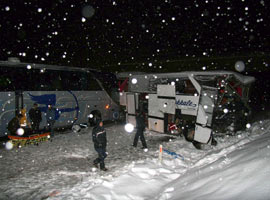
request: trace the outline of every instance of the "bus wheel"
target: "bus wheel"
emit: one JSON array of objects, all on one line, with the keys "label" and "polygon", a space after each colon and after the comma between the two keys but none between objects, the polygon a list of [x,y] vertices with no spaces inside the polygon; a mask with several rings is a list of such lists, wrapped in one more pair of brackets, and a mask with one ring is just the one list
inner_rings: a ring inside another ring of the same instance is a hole
[{"label": "bus wheel", "polygon": [[91,112],[88,118],[89,118],[89,124],[91,127],[95,126],[98,120],[102,120],[101,113],[98,111],[94,111],[92,112]]}]

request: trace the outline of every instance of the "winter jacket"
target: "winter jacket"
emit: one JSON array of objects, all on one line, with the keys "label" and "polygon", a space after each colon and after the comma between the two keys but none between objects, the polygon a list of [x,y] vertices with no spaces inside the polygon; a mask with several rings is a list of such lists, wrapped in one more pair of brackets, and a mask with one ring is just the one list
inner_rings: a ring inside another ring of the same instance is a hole
[{"label": "winter jacket", "polygon": [[29,125],[28,121],[27,120],[26,113],[26,109],[24,108],[20,110],[20,112],[23,116],[20,120],[20,125],[24,126]]},{"label": "winter jacket", "polygon": [[31,108],[29,112],[29,119],[30,117],[31,121],[36,122],[41,122],[42,118],[41,116],[41,112],[40,109],[36,108],[38,109],[32,108]]},{"label": "winter jacket", "polygon": [[48,109],[46,115],[47,122],[50,122],[55,121],[56,112],[55,108],[50,108],[52,109]]},{"label": "winter jacket", "polygon": [[20,122],[18,118],[16,117],[12,118],[12,119],[8,124],[7,130],[8,129],[10,133],[10,134],[15,135],[18,128],[19,130],[20,126]]},{"label": "winter jacket", "polygon": [[102,127],[98,125],[94,127],[92,133],[92,139],[94,143],[95,148],[103,148],[105,149],[107,145],[106,131],[105,130],[103,126]]},{"label": "winter jacket", "polygon": [[139,130],[144,131],[145,129],[145,121],[143,115],[144,114],[139,114],[136,118],[136,128]]}]

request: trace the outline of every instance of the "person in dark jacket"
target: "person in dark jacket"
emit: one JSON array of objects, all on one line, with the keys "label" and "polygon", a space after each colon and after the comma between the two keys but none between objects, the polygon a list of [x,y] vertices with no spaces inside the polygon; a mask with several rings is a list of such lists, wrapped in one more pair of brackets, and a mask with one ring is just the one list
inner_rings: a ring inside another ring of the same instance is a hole
[{"label": "person in dark jacket", "polygon": [[106,132],[103,126],[103,123],[100,119],[97,123],[97,125],[93,128],[92,133],[92,140],[94,144],[94,147],[98,154],[98,159],[97,157],[94,161],[94,164],[97,168],[98,166],[99,163],[100,165],[100,169],[104,171],[107,171],[107,168],[105,168],[105,163],[104,161],[107,156],[106,149],[107,143]]},{"label": "person in dark jacket", "polygon": [[50,134],[51,138],[55,137],[54,136],[54,126],[56,114],[56,110],[55,109],[52,105],[48,105],[48,109],[46,115],[47,124],[48,128],[51,133]]},{"label": "person in dark jacket", "polygon": [[38,104],[36,103],[34,103],[32,108],[29,111],[29,117],[31,121],[31,123],[32,129],[34,133],[38,133],[39,131],[39,127],[41,120],[42,122],[41,112],[39,108],[38,109]]},{"label": "person in dark jacket", "polygon": [[136,126],[137,130],[136,134],[134,138],[133,145],[135,147],[137,147],[138,139],[140,138],[141,141],[143,146],[142,148],[145,149],[147,148],[147,146],[144,136],[145,125],[145,121],[144,118],[143,113],[139,112],[141,113],[137,113],[136,120]]},{"label": "person in dark jacket", "polygon": [[23,115],[21,114],[17,114],[14,118],[13,117],[9,123],[8,122],[8,126],[7,128],[9,131],[10,135],[16,135],[17,130],[20,128],[20,121],[23,117]]}]

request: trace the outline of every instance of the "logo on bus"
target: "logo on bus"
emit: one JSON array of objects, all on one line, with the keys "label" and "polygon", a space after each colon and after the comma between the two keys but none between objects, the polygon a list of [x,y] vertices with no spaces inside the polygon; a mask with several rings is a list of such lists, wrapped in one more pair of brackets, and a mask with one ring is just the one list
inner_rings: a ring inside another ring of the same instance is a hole
[{"label": "logo on bus", "polygon": [[176,105],[183,106],[191,107],[195,107],[198,105],[194,103],[190,100],[186,101],[182,100],[178,99],[180,100],[176,100]]},{"label": "logo on bus", "polygon": [[[41,105],[46,105],[42,107],[39,107],[41,111],[42,112],[47,113],[48,107],[49,103],[50,104],[54,106],[56,105],[57,97],[56,99],[56,94],[51,94],[37,95],[33,95],[29,93],[28,94],[32,101]],[[55,119],[57,120],[59,119],[61,114],[65,112],[71,112],[76,111],[76,119],[73,123],[78,119],[79,111],[79,104],[77,98],[71,91],[66,91],[71,94],[75,100],[76,104],[76,107],[72,108],[56,108],[56,112],[57,111],[55,115]]]}]

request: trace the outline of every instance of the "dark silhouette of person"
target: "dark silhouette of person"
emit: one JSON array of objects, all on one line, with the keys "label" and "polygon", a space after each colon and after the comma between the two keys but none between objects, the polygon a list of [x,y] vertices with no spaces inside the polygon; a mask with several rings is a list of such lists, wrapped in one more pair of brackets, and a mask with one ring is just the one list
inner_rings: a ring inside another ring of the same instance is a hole
[{"label": "dark silhouette of person", "polygon": [[38,133],[39,131],[39,127],[40,123],[42,120],[41,111],[38,107],[38,104],[36,103],[34,103],[32,108],[29,111],[29,117],[31,121],[31,125],[32,127],[33,133]]},{"label": "dark silhouette of person", "polygon": [[99,163],[100,165],[100,169],[104,171],[107,171],[107,168],[105,167],[105,163],[104,161],[107,156],[106,149],[107,143],[106,132],[103,126],[103,122],[100,120],[99,120],[94,128],[93,127],[92,134],[92,140],[94,143],[94,147],[98,154],[98,159],[97,157],[94,161],[94,164],[97,168]]},{"label": "dark silhouette of person", "polygon": [[12,118],[8,124],[7,128],[9,131],[10,135],[16,135],[17,130],[20,128],[20,121],[23,117],[23,115],[21,114],[17,114],[16,116]]},{"label": "dark silhouette of person", "polygon": [[136,134],[134,138],[133,145],[135,147],[137,147],[138,139],[140,138],[141,141],[143,146],[142,148],[145,149],[147,148],[147,146],[144,135],[145,125],[145,120],[142,112],[138,112],[140,113],[137,113],[136,120],[136,126],[137,130]]},{"label": "dark silhouette of person", "polygon": [[52,139],[54,136],[54,125],[56,118],[56,110],[53,106],[49,104],[48,107],[48,109],[46,113],[47,125],[50,132],[50,135]]}]

